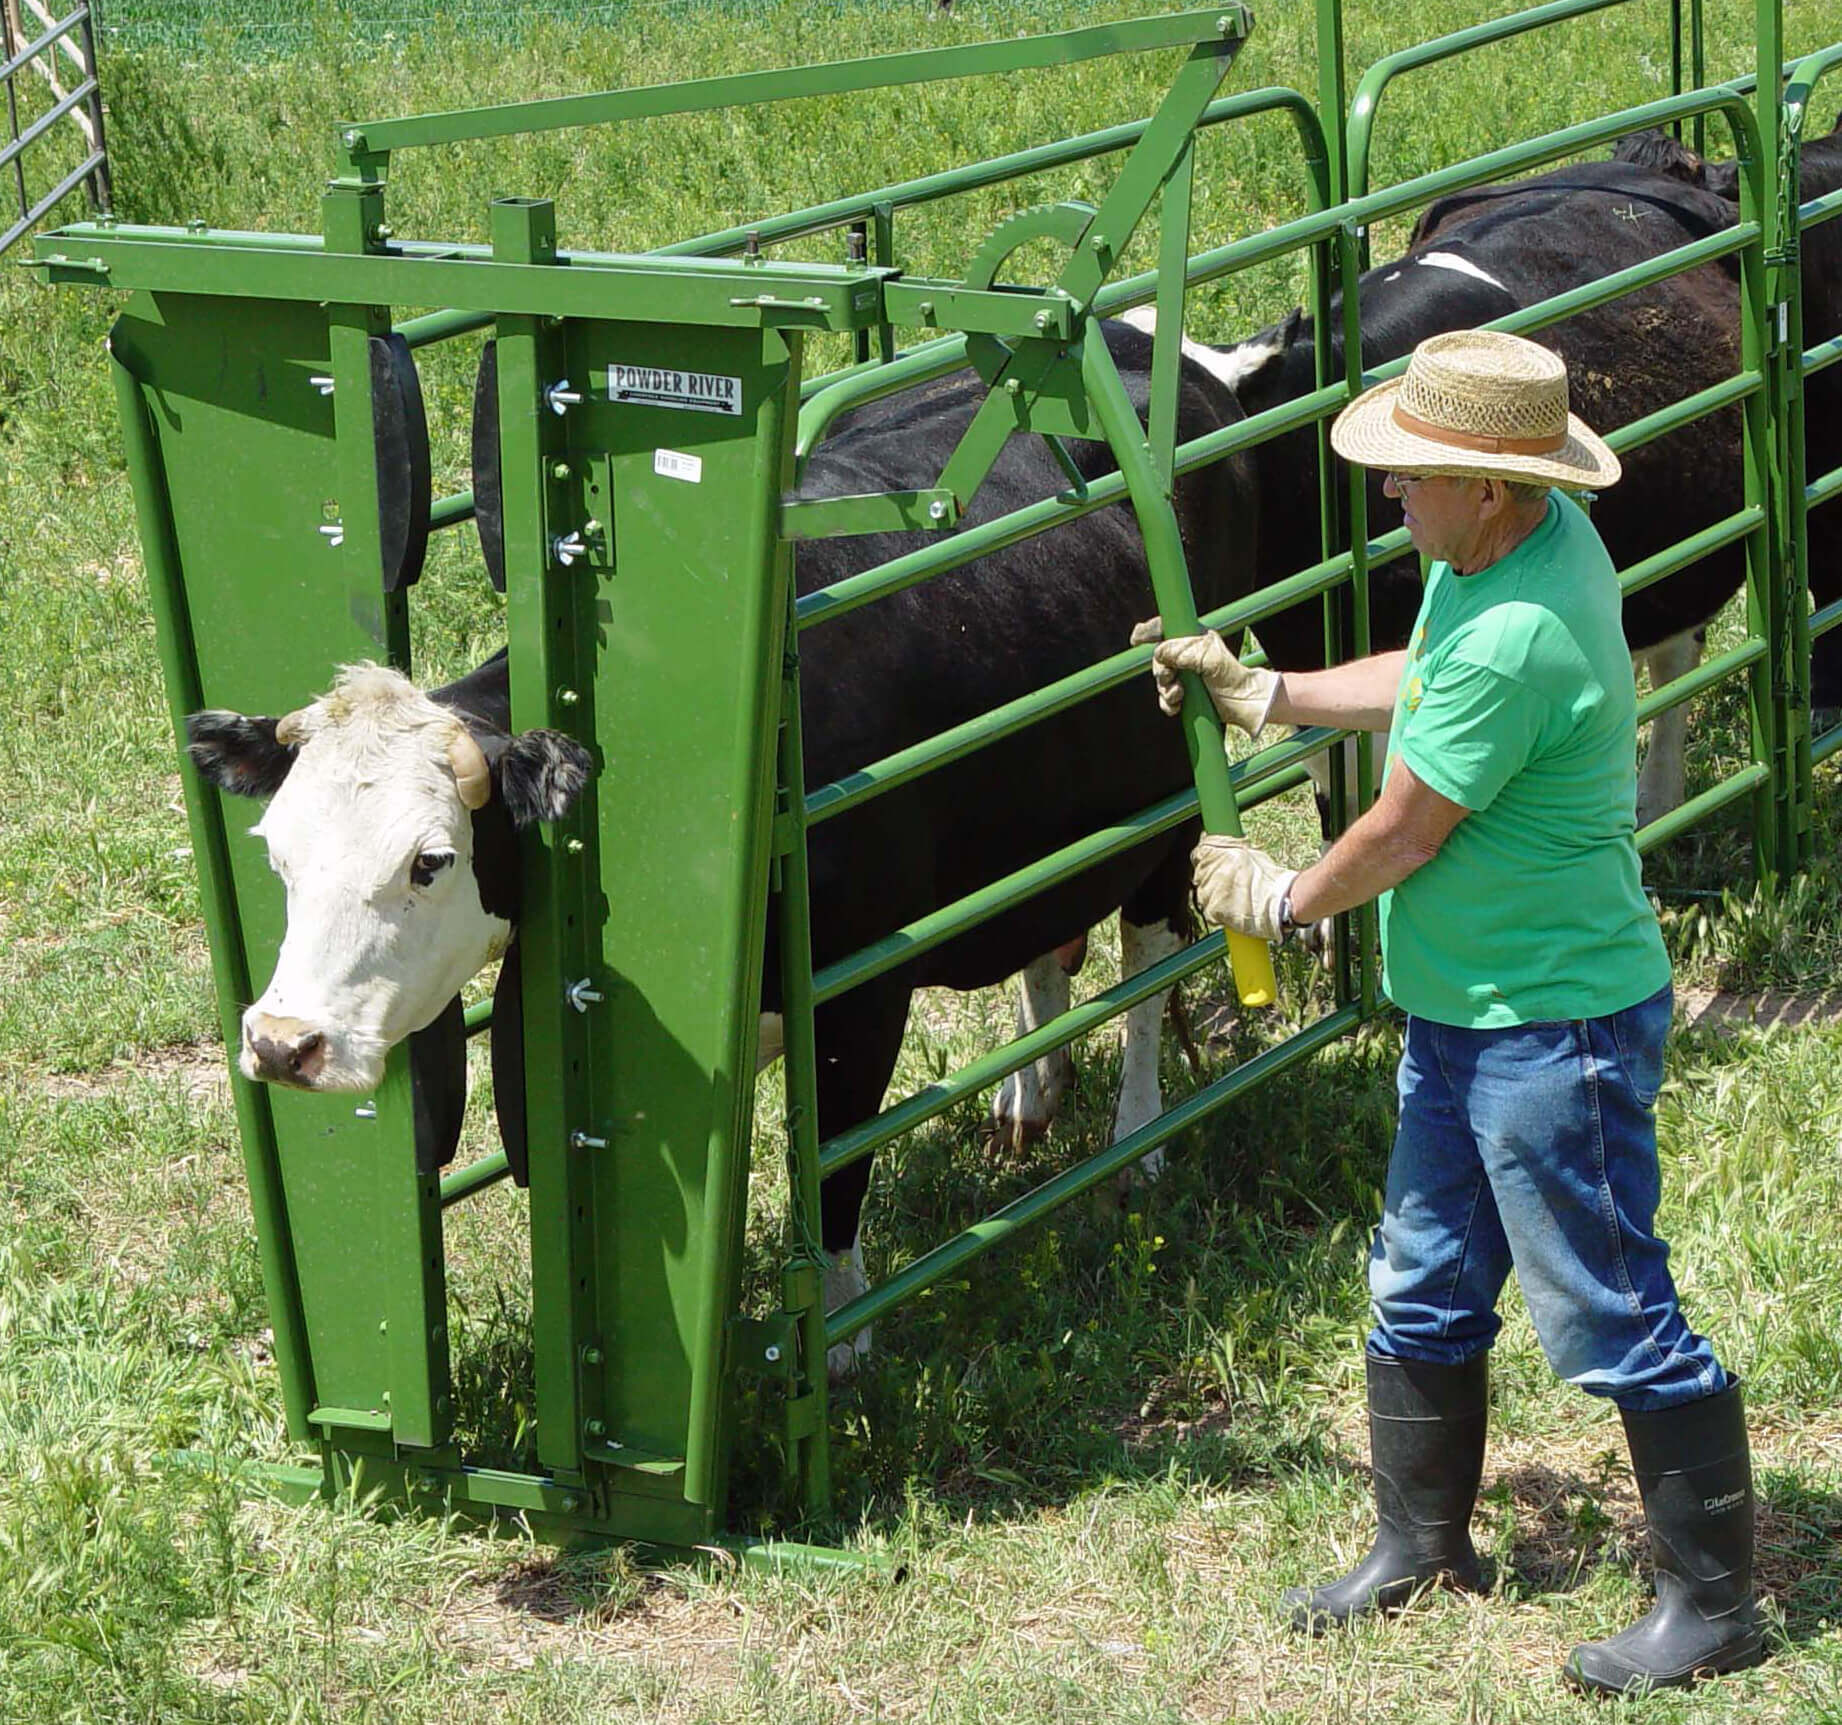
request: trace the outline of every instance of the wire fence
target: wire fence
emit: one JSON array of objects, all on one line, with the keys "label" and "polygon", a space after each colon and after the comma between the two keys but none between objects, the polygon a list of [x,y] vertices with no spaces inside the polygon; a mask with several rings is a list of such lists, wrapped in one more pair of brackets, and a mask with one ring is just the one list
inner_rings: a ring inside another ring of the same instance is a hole
[{"label": "wire fence", "polygon": [[[651,34],[690,14],[751,16],[773,9],[778,0],[506,0],[500,4],[454,4],[444,0],[341,0],[337,5],[321,0],[99,0],[93,8],[105,48],[190,50],[210,45],[230,45],[246,55],[278,57],[305,52],[329,38],[387,48],[429,34],[516,42],[545,27],[591,27]],[[950,11],[952,0],[808,0],[799,8],[804,19],[883,11],[904,16]],[[1020,0],[1001,8],[1007,25],[1022,29],[1038,9]],[[983,14],[995,9],[985,0]]]}]

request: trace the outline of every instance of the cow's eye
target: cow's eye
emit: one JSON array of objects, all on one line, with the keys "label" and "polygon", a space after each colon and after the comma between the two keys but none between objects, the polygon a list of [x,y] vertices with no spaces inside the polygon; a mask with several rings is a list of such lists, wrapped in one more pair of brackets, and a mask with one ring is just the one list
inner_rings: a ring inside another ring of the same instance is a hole
[{"label": "cow's eye", "polygon": [[455,861],[455,853],[451,851],[431,851],[420,852],[411,868],[411,879],[413,886],[424,887],[430,885],[436,875]]}]

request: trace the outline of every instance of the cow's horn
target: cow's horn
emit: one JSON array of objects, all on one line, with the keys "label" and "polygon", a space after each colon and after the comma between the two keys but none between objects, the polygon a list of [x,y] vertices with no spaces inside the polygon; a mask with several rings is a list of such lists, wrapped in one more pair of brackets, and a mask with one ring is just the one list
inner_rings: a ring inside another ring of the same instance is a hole
[{"label": "cow's horn", "polygon": [[471,810],[485,806],[491,795],[490,769],[481,748],[469,732],[463,728],[454,733],[448,748],[448,758],[455,776],[458,791],[464,806]]},{"label": "cow's horn", "polygon": [[298,746],[306,740],[305,720],[309,709],[300,709],[286,715],[277,721],[275,732],[277,742],[286,746]]}]

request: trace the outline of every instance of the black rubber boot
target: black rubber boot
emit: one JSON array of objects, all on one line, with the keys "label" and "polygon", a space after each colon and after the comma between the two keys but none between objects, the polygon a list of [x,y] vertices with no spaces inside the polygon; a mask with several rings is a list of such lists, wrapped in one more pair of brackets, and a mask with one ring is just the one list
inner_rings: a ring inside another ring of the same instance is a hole
[{"label": "black rubber boot", "polygon": [[1754,1665],[1763,1658],[1763,1635],[1756,1618],[1752,1586],[1754,1502],[1741,1388],[1737,1382],[1715,1395],[1657,1413],[1623,1412],[1623,1420],[1650,1534],[1657,1603],[1643,1620],[1615,1637],[1575,1648],[1566,1667],[1568,1677],[1582,1689],[1609,1694],[1688,1685],[1697,1677]]},{"label": "black rubber boot", "polygon": [[1348,1624],[1354,1618],[1403,1606],[1419,1587],[1438,1581],[1471,1591],[1480,1587],[1478,1562],[1468,1530],[1481,1476],[1487,1429],[1487,1354],[1453,1367],[1386,1360],[1367,1355],[1367,1381],[1372,1462],[1378,1529],[1372,1550],[1359,1566],[1341,1579],[1315,1589],[1293,1588],[1282,1596],[1294,1629],[1311,1635]]}]

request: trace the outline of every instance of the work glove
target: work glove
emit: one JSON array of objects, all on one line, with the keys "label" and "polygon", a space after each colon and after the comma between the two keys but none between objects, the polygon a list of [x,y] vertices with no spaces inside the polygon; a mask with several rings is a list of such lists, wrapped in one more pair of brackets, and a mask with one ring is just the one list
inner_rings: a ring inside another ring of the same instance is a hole
[{"label": "work glove", "polygon": [[1244,667],[1214,631],[1163,641],[1161,617],[1154,617],[1136,625],[1130,638],[1133,645],[1162,640],[1151,662],[1161,707],[1166,714],[1176,716],[1182,708],[1181,671],[1198,674],[1220,718],[1256,738],[1263,728],[1279,687],[1280,675],[1268,669]]},{"label": "work glove", "polygon": [[1289,929],[1281,910],[1300,871],[1285,869],[1245,838],[1207,834],[1191,853],[1195,894],[1206,922],[1273,943],[1284,939]]}]

